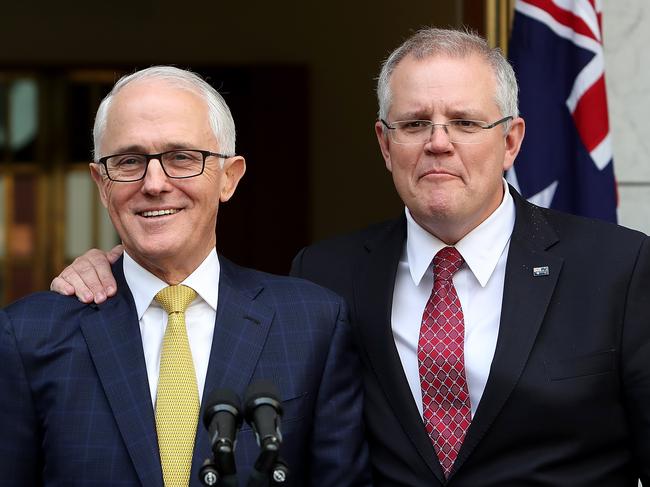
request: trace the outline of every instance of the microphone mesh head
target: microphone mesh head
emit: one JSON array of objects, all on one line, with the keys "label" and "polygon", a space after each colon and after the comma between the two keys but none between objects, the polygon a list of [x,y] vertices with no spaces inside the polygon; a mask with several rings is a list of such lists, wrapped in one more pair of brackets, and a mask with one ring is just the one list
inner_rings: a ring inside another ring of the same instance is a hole
[{"label": "microphone mesh head", "polygon": [[203,420],[206,427],[208,427],[214,415],[220,410],[229,410],[237,419],[241,420],[241,402],[238,395],[230,389],[215,389],[209,396],[204,409]]},{"label": "microphone mesh head", "polygon": [[244,415],[247,422],[251,424],[253,411],[260,405],[268,405],[274,408],[281,417],[283,411],[280,399],[279,400],[280,395],[276,386],[271,382],[267,380],[261,380],[249,386],[246,392],[244,402]]}]

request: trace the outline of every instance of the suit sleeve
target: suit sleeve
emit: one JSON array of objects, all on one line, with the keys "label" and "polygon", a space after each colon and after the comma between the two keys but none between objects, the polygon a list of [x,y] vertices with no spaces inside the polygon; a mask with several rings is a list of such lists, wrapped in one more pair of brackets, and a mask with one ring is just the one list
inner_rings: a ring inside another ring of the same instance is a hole
[{"label": "suit sleeve", "polygon": [[626,405],[631,432],[633,436],[633,450],[635,454],[640,478],[644,485],[650,485],[650,238],[646,238],[641,248],[629,287],[623,332],[622,347],[622,367],[624,390]]},{"label": "suit sleeve", "polygon": [[6,313],[0,309],[0,390],[3,396],[0,402],[0,484],[5,487],[25,487],[41,485],[40,434],[31,392],[22,360],[17,347],[15,332]]},{"label": "suit sleeve", "polygon": [[362,407],[363,398],[359,358],[352,344],[350,325],[347,320],[347,310],[342,301],[337,319],[320,386],[316,403],[311,451],[311,487],[328,487],[367,486],[371,485],[369,469],[367,445],[362,422]]}]

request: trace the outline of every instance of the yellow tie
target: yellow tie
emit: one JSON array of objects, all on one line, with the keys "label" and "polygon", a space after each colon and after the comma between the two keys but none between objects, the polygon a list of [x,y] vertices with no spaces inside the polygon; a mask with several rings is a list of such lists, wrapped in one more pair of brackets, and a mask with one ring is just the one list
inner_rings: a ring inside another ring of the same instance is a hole
[{"label": "yellow tie", "polygon": [[185,310],[198,294],[192,289],[181,284],[164,288],[155,297],[168,314],[168,321],[162,345],[159,379],[156,402],[156,424],[164,483],[165,487],[188,487],[198,416],[200,407],[199,403],[196,376],[185,323]]}]

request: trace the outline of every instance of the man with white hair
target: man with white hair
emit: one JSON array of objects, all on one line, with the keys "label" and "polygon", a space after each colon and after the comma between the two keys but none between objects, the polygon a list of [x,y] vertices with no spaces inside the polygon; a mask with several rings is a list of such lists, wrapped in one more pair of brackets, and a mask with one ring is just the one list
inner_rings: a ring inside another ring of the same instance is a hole
[{"label": "man with white hair", "polygon": [[[99,107],[94,128],[95,158],[89,169],[124,247],[124,255],[112,267],[119,292],[102,305],[90,305],[53,293],[41,293],[24,298],[0,312],[0,393],[0,485],[23,487],[36,485],[182,487],[199,485],[199,468],[211,452],[212,440],[199,420],[201,407],[214,389],[229,390],[225,398],[243,397],[249,385],[265,379],[276,385],[283,410],[280,454],[291,470],[286,486],[369,486],[366,446],[361,421],[362,398],[358,359],[353,350],[344,302],[331,292],[308,282],[242,268],[215,253],[218,204],[230,200],[245,170],[244,158],[235,154],[235,126],[227,105],[217,92],[194,73],[164,66],[142,70],[120,80]],[[237,437],[236,466],[242,481],[250,475],[260,451],[252,429],[245,426]]]},{"label": "man with white hair", "polygon": [[[383,66],[378,82],[379,120],[374,124],[381,153],[406,210],[398,219],[307,247],[295,257],[292,273],[330,288],[348,300],[364,367],[365,417],[375,486],[524,487],[528,486],[577,487],[636,487],[639,479],[650,486],[650,238],[636,231],[533,206],[506,184],[502,174],[513,165],[524,136],[525,123],[518,113],[516,77],[506,59],[478,36],[457,30],[425,29],[413,35],[390,55]],[[102,281],[110,282],[104,257],[96,252],[65,271],[57,282],[61,291],[98,296]]]}]

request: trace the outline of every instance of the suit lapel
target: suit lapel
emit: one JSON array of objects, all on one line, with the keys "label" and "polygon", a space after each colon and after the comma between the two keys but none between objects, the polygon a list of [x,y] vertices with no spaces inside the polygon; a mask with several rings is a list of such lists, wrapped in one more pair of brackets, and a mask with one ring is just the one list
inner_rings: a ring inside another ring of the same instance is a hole
[{"label": "suit lapel", "polygon": [[434,449],[426,431],[409,387],[394,341],[391,325],[392,300],[397,268],[406,238],[406,220],[403,216],[380,235],[367,242],[368,259],[355,274],[359,276],[354,287],[361,341],[376,377],[406,435],[424,461],[440,481],[444,484],[444,477]]},{"label": "suit lapel", "polygon": [[516,208],[516,220],[510,244],[506,269],[500,325],[496,348],[485,390],[454,467],[454,471],[459,469],[485,434],[505,403],[520,377],[532,349],[555,287],[564,260],[546,251],[558,241],[558,237],[538,207],[529,204],[512,190]]},{"label": "suit lapel", "polygon": [[[220,256],[220,271],[218,306],[211,350],[202,403],[203,408],[213,390],[220,388],[231,389],[242,398],[250,382],[273,320],[274,310],[255,299],[263,290],[263,284],[256,282],[244,282],[239,273],[236,266]],[[192,482],[197,477],[198,471],[210,450],[209,437],[200,417],[198,427],[192,469]]]},{"label": "suit lapel", "polygon": [[118,286],[118,294],[101,305],[94,305],[92,311],[83,317],[81,326],[90,354],[126,447],[142,485],[162,487],[162,474],[158,449],[154,415],[149,389],[141,337],[135,306],[127,284],[123,276],[122,259],[112,266]]}]

